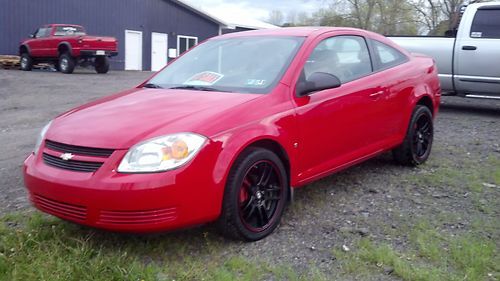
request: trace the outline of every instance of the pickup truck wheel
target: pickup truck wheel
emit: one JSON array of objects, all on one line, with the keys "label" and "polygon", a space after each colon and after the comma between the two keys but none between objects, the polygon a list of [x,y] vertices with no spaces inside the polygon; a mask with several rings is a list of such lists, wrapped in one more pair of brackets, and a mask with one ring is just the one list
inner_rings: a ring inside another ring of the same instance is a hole
[{"label": "pickup truck wheel", "polygon": [[217,229],[226,237],[239,240],[250,241],[254,241],[262,239],[272,233],[279,224],[286,205],[289,190],[288,179],[283,163],[280,160],[274,153],[268,150],[260,148],[250,148],[243,152],[231,169],[228,178],[225,189],[222,209],[222,213],[217,222]]},{"label": "pickup truck wheel", "polygon": [[33,66],[33,60],[29,54],[27,53],[23,53],[21,56],[20,60],[20,64],[21,70],[26,71],[31,71]]},{"label": "pickup truck wheel", "polygon": [[65,54],[60,55],[59,60],[59,69],[62,73],[69,74],[73,73],[75,66],[75,62],[73,58],[67,53],[63,53]]},{"label": "pickup truck wheel", "polygon": [[107,57],[103,56],[99,56],[95,58],[95,62],[94,63],[96,72],[100,74],[104,74],[108,72],[109,70],[109,61]]},{"label": "pickup truck wheel", "polygon": [[404,142],[398,147],[393,150],[393,155],[396,161],[403,165],[416,166],[425,162],[429,156],[431,151],[433,140],[433,117],[431,112],[428,107],[421,105],[417,105],[413,112]]}]

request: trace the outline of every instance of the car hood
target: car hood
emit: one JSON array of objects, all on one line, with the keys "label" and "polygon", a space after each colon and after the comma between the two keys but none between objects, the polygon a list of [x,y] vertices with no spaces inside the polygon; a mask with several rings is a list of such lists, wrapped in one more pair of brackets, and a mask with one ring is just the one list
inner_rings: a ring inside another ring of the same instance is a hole
[{"label": "car hood", "polygon": [[91,103],[78,107],[63,114],[53,121],[46,135],[47,139],[58,142],[81,146],[120,149],[127,149],[139,142],[153,137],[180,132],[193,132],[208,136],[207,128],[217,120],[217,116],[221,116],[226,112],[261,96],[262,95],[184,90],[156,89],[134,89],[117,95],[101,99]]}]

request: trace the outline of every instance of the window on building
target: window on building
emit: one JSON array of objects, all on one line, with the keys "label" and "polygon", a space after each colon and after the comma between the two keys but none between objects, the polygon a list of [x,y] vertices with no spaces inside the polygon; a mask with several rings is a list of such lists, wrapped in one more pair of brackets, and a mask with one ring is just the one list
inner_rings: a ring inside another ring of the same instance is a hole
[{"label": "window on building", "polygon": [[477,11],[472,24],[470,36],[472,38],[493,38],[500,39],[500,9],[479,9]]},{"label": "window on building", "polygon": [[304,68],[304,73],[306,80],[313,72],[323,72],[335,75],[339,78],[342,83],[351,81],[366,75],[372,72],[372,65],[367,45],[363,37],[357,36],[336,36],[324,40],[318,44],[309,57]]},{"label": "window on building", "polygon": [[177,38],[178,55],[180,55],[188,50],[193,47],[197,45],[198,41],[198,37],[188,36],[179,35]]},{"label": "window on building", "polygon": [[405,55],[396,49],[381,42],[373,40],[373,44],[374,48],[379,60],[379,69],[383,69],[398,65],[407,61],[409,59]]}]

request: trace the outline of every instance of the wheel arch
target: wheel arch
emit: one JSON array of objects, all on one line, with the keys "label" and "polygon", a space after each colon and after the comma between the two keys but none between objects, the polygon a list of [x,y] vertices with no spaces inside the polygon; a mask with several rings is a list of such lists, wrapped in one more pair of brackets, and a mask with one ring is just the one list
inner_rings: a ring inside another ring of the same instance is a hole
[{"label": "wheel arch", "polygon": [[19,48],[19,55],[22,55],[24,53],[29,53],[27,54],[31,55],[31,51],[30,47],[26,44],[22,44]]},{"label": "wheel arch", "polygon": [[422,105],[428,107],[429,109],[433,114],[434,116],[435,112],[435,109],[433,101],[429,95],[424,95],[420,97],[419,97],[417,101],[416,105]]},{"label": "wheel arch", "polygon": [[71,45],[67,42],[60,42],[57,49],[58,51],[58,56],[67,52],[71,55],[72,55],[72,50]]},{"label": "wheel arch", "polygon": [[251,136],[247,136],[242,139],[241,134],[235,134],[233,136],[240,135],[234,139],[226,139],[226,145],[222,145],[223,149],[215,163],[214,176],[213,174],[215,180],[222,182],[222,186],[226,185],[227,178],[234,164],[244,151],[250,148],[262,148],[267,149],[276,154],[285,167],[286,174],[289,184],[289,193],[290,197],[288,198],[290,201],[293,193],[292,182],[292,163],[289,150],[286,145],[283,144],[282,136],[278,137],[278,135],[268,134],[256,134]]}]

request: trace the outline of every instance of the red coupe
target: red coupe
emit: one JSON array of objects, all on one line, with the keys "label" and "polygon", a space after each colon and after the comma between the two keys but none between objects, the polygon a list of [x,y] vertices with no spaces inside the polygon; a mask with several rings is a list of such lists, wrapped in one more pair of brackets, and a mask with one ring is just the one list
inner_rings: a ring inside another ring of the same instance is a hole
[{"label": "red coupe", "polygon": [[136,88],[86,104],[60,115],[42,129],[33,153],[24,162],[24,177],[31,201],[38,209],[66,220],[94,227],[117,231],[146,232],[169,230],[215,221],[222,233],[230,237],[251,241],[260,239],[275,231],[294,189],[392,149],[395,160],[404,165],[417,165],[425,162],[430,153],[433,139],[433,120],[437,113],[440,99],[440,89],[436,66],[431,58],[408,53],[381,35],[362,30],[346,28],[283,28],[229,34],[208,40],[185,54]]}]

